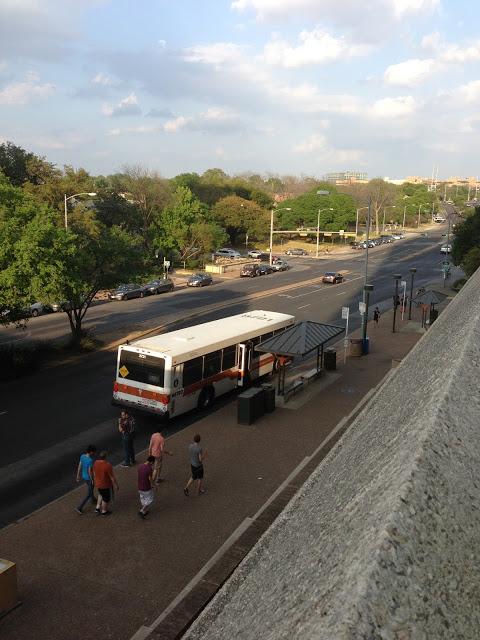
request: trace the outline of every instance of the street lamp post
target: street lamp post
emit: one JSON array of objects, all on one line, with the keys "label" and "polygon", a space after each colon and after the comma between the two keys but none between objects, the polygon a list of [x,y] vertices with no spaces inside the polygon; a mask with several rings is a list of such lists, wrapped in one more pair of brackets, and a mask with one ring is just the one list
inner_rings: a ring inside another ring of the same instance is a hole
[{"label": "street lamp post", "polygon": [[[270,226],[270,233],[269,254],[269,262],[270,266],[272,265],[273,247],[273,239],[274,217],[274,213],[275,209],[273,208],[271,209]],[[277,212],[279,211],[286,210],[291,211],[291,207],[286,207],[284,208],[278,209]]]},{"label": "street lamp post", "polygon": [[331,211],[335,210],[331,207],[320,209],[319,208],[317,219],[317,224],[316,245],[316,258],[320,257],[319,256],[319,232],[320,216],[321,212],[328,210]]},{"label": "street lamp post", "polygon": [[[369,241],[370,216],[371,208],[371,200],[370,200],[367,208],[366,227],[366,237],[365,244],[366,242],[365,255],[364,280],[363,295],[363,301],[366,309],[367,303],[367,294],[369,290],[366,286],[373,286],[367,284],[368,280],[368,253],[369,249],[368,245]],[[362,319],[362,336],[366,337],[366,331],[367,315],[368,314],[364,313]],[[362,350],[363,352],[363,345]]]},{"label": "street lamp post", "polygon": [[72,195],[67,197],[66,193],[65,195],[64,193],[64,215],[65,229],[69,228],[68,227],[68,209],[67,202],[72,199],[81,196],[87,195],[91,197],[94,197],[98,194],[94,192],[84,192],[75,194]]},{"label": "street lamp post", "polygon": [[367,334],[368,314],[370,294],[373,290],[374,286],[370,284],[365,284],[363,288],[363,295],[365,306],[365,311],[363,315],[362,322],[362,352],[366,353],[365,345],[366,345]]},{"label": "street lamp post", "polygon": [[416,268],[410,268],[411,277],[410,290],[409,310],[408,319],[411,320],[412,318],[412,308],[413,288],[415,274],[417,270]]},{"label": "street lamp post", "polygon": [[396,274],[393,276],[395,280],[395,288],[394,303],[393,320],[392,331],[394,334],[395,330],[396,320],[396,315],[398,303],[398,292],[399,282],[401,278],[401,274]]}]

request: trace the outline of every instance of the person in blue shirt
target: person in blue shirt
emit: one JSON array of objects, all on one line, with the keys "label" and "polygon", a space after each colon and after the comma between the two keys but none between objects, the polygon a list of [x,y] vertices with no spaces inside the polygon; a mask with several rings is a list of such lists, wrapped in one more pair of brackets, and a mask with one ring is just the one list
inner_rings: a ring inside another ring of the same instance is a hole
[{"label": "person in blue shirt", "polygon": [[96,500],[94,495],[93,466],[96,449],[95,445],[89,445],[86,450],[86,452],[81,455],[77,469],[77,482],[83,481],[86,485],[87,489],[87,495],[79,506],[75,508],[77,513],[82,514],[84,506],[85,506],[89,500],[92,504],[96,504]]}]

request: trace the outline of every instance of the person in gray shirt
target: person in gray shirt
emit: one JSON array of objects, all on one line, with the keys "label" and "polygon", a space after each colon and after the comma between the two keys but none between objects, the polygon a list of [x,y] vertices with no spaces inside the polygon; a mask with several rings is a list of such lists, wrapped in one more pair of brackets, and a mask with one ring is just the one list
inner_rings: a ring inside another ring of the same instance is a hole
[{"label": "person in gray shirt", "polygon": [[203,463],[206,457],[206,453],[200,443],[201,439],[201,435],[197,434],[194,437],[193,442],[189,446],[189,454],[191,469],[191,475],[184,489],[185,496],[189,497],[189,488],[194,483],[196,484],[198,493],[199,495],[205,493],[203,488],[204,470]]}]

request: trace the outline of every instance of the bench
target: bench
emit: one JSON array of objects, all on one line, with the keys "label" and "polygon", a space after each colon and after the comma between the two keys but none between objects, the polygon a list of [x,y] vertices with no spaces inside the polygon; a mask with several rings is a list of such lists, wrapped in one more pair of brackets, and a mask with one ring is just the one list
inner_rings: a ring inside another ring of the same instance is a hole
[{"label": "bench", "polygon": [[322,375],[322,371],[323,370],[314,368],[304,373],[303,373],[301,377],[305,384],[307,384],[307,385],[311,382],[315,380]]},{"label": "bench", "polygon": [[298,390],[299,391],[302,387],[303,389],[304,381],[302,378],[298,378],[300,379],[293,380],[295,381],[284,390],[284,402],[288,401],[292,395],[295,396]]}]

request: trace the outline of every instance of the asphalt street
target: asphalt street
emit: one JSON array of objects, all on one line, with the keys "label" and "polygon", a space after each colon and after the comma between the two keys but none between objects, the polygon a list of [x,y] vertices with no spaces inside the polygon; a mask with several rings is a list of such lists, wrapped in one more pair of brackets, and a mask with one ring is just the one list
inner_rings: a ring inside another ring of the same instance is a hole
[{"label": "asphalt street", "polygon": [[[0,526],[19,518],[72,488],[78,455],[89,442],[111,450],[113,461],[120,461],[120,443],[116,429],[118,410],[110,405],[115,368],[116,350],[97,352],[1,385],[0,418]],[[311,258],[290,259],[292,270],[259,278],[227,280],[198,290],[187,289],[148,298],[97,305],[88,311],[86,324],[100,335],[119,338],[135,330],[147,330],[163,323],[176,322],[177,327],[193,324],[188,315],[198,314],[194,322],[208,321],[255,308],[290,313],[300,320],[311,320],[344,326],[341,316],[341,307],[350,306],[350,326],[353,330],[361,324],[357,305],[361,299],[365,272],[365,251],[347,254],[340,258],[316,260]],[[368,281],[375,286],[369,302],[383,309],[390,308],[394,289],[393,273],[400,273],[410,286],[410,267],[416,267],[415,288],[438,277],[443,257],[439,250],[446,225],[439,225],[425,237],[412,234],[412,238],[373,248],[369,252]],[[57,314],[32,319],[28,335],[39,338],[60,337],[68,328],[65,316]],[[145,448],[155,419],[148,417],[138,420],[137,449]],[[329,270],[345,272],[346,281],[338,285],[326,285],[311,281]],[[193,413],[171,422],[168,426],[170,434],[196,421],[198,414]],[[231,402],[233,397],[223,397],[219,402]],[[293,287],[280,292],[274,290],[289,285]]]}]

